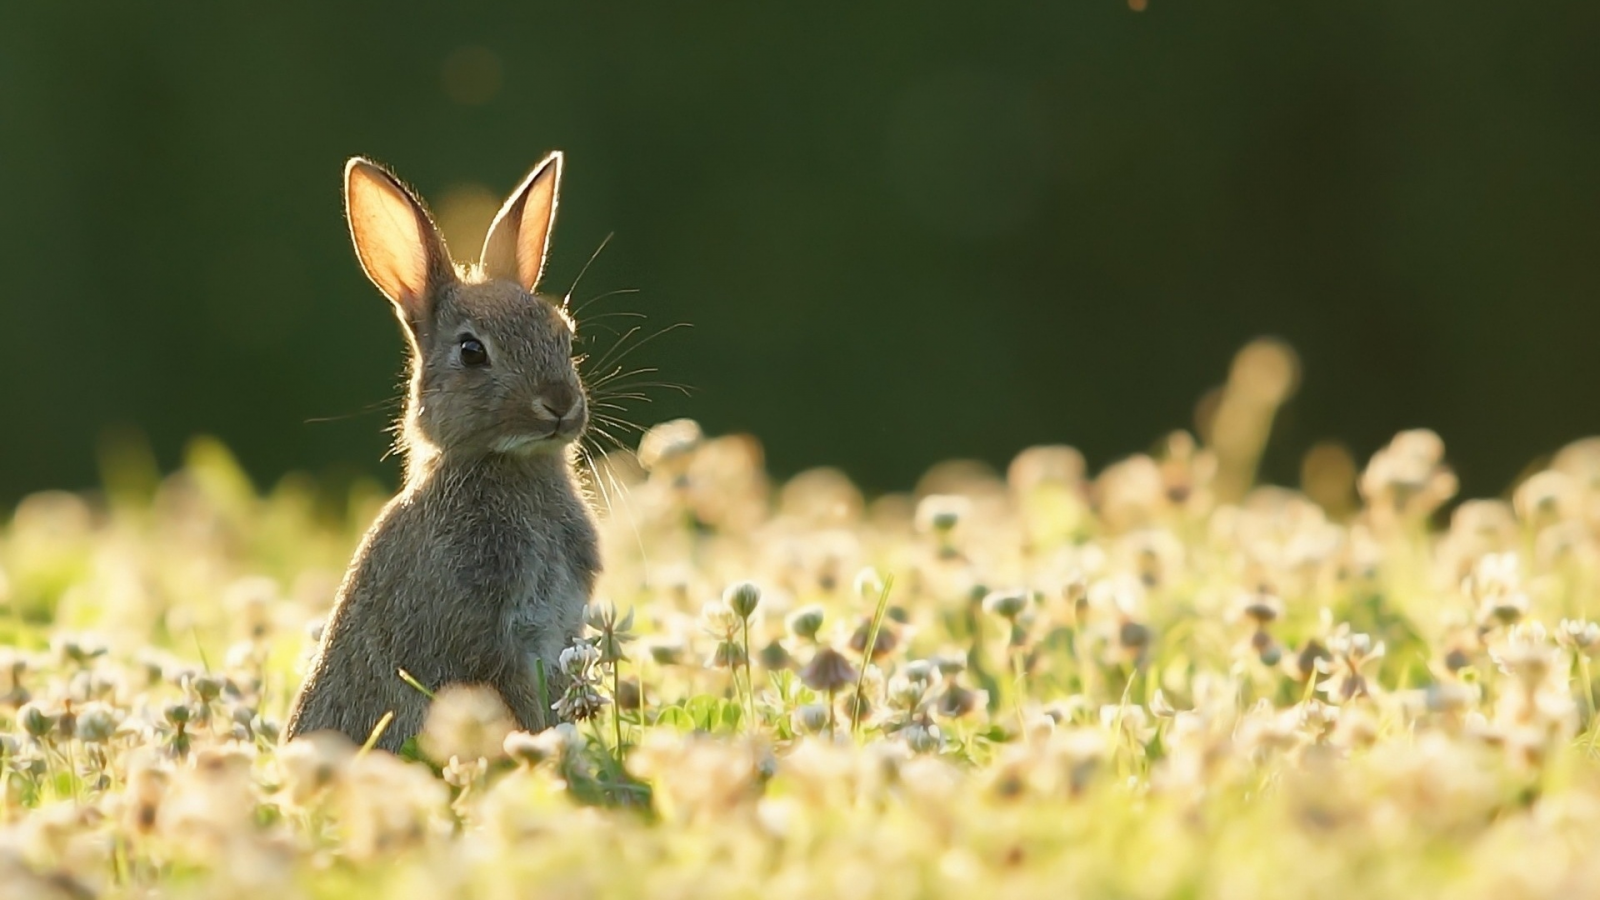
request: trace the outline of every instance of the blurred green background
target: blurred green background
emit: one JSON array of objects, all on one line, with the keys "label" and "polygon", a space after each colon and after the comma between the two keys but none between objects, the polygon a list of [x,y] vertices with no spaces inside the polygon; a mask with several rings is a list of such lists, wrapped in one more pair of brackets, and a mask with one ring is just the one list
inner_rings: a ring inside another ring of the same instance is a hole
[{"label": "blurred green background", "polygon": [[[1072,442],[1097,467],[1193,420],[1194,404],[1250,337],[1280,334],[1301,353],[1305,377],[1275,436],[1267,472],[1287,480],[1312,441],[1339,437],[1362,459],[1402,427],[1439,430],[1469,492],[1498,492],[1534,457],[1600,428],[1600,51],[1600,3],[1586,2],[1205,2],[997,4],[551,4],[527,2],[5,3],[0,21],[0,501],[37,488],[92,485],[96,443],[109,428],[141,428],[166,466],[193,432],[220,435],[263,483],[286,471],[395,473],[380,457],[403,349],[393,317],[356,267],[341,217],[340,166],[355,152],[385,160],[426,195],[467,258],[500,196],[552,147],[570,154],[548,286],[563,291],[608,233],[616,234],[575,295],[639,288],[590,308],[646,312],[649,328],[688,322],[629,357],[695,389],[634,410],[644,424],[687,413],[713,431],[749,430],[763,439],[776,472],[837,463],[872,488],[906,488],[930,462],[961,455],[1002,463],[1031,442]],[[598,347],[631,319],[593,321]]]}]

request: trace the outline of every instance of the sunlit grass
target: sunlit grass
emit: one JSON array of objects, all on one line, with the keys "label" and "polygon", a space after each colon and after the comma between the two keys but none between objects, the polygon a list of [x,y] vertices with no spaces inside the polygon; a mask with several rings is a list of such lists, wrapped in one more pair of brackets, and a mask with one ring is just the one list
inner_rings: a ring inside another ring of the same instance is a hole
[{"label": "sunlit grass", "polygon": [[402,757],[321,735],[280,748],[277,733],[316,624],[382,494],[365,486],[334,512],[297,478],[260,494],[219,445],[197,441],[181,471],[161,478],[134,463],[107,466],[108,489],[89,497],[49,492],[24,499],[0,534],[0,897],[272,897],[1166,897],[1575,896],[1599,883],[1600,785],[1591,656],[1599,647],[1600,439],[1567,446],[1507,500],[1461,501],[1438,436],[1410,431],[1360,466],[1330,444],[1309,455],[1302,489],[1255,486],[1255,463],[1298,374],[1284,347],[1258,343],[1239,356],[1226,387],[1208,400],[1199,439],[1181,432],[1092,476],[1070,447],[1031,447],[999,475],[965,463],[936,467],[914,494],[867,499],[839,472],[818,469],[774,485],[750,437],[706,437],[687,421],[657,427],[633,457],[601,462],[613,507],[603,521],[607,566],[584,642],[562,660],[572,686],[550,701],[575,722],[535,735],[517,732],[496,697],[465,688],[440,691],[427,730]]}]

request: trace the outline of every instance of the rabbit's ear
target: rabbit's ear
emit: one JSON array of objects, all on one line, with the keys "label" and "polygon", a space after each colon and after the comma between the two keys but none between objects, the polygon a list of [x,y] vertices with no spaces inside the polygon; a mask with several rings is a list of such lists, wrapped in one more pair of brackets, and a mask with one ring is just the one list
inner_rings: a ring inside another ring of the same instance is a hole
[{"label": "rabbit's ear", "polygon": [[535,290],[543,268],[551,229],[556,209],[563,156],[558,150],[539,163],[508,199],[494,220],[486,237],[482,257],[482,270],[491,278],[514,281],[531,293]]},{"label": "rabbit's ear", "polygon": [[356,251],[364,270],[376,287],[395,304],[407,324],[416,329],[429,319],[434,287],[451,268],[447,249],[424,206],[385,169],[361,157],[349,159],[345,171],[347,217]]}]

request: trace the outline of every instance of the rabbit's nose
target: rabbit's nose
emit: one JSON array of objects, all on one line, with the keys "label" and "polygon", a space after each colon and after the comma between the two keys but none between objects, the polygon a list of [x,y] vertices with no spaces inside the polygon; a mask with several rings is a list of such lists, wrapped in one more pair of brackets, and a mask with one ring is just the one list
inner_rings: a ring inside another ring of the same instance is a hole
[{"label": "rabbit's nose", "polygon": [[578,393],[572,386],[562,383],[558,383],[547,386],[540,391],[537,401],[549,414],[559,420],[567,416],[577,405],[580,398]]}]

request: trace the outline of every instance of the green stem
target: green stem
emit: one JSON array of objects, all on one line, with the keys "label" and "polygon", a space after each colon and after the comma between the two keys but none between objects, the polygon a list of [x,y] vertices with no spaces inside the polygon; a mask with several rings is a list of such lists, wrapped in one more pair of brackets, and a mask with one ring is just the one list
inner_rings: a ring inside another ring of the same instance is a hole
[{"label": "green stem", "polygon": [[1597,735],[1600,731],[1600,722],[1596,722],[1596,700],[1594,692],[1589,660],[1586,653],[1581,649],[1576,652],[1579,666],[1580,676],[1583,681],[1584,692],[1589,718],[1589,733],[1586,755],[1592,756],[1595,750]]},{"label": "green stem", "polygon": [[68,738],[67,748],[68,778],[72,793],[72,798],[75,804],[81,804],[79,774],[76,759],[76,749],[72,739]]},{"label": "green stem", "polygon": [[132,877],[129,867],[129,840],[126,835],[118,834],[113,839],[113,863],[114,883],[122,887],[128,887]]},{"label": "green stem", "polygon": [[746,678],[746,689],[749,714],[749,733],[753,736],[757,727],[756,712],[754,700],[754,689],[749,618],[744,618],[743,623],[743,638],[745,658],[744,663]]},{"label": "green stem", "polygon": [[1012,698],[1014,710],[1018,723],[1019,730],[1018,734],[1025,740],[1027,735],[1027,723],[1023,701],[1025,697],[1025,680],[1024,663],[1019,649],[1011,646],[1008,650],[1012,680]]},{"label": "green stem", "polygon": [[622,710],[620,699],[620,660],[616,660],[611,663],[613,686],[613,699],[616,745],[616,756],[619,766],[623,761],[623,733]]},{"label": "green stem", "polygon": [[552,714],[551,703],[549,699],[549,684],[544,662],[541,658],[534,661],[535,689],[538,697],[540,717],[539,722],[547,724],[551,723]]}]

